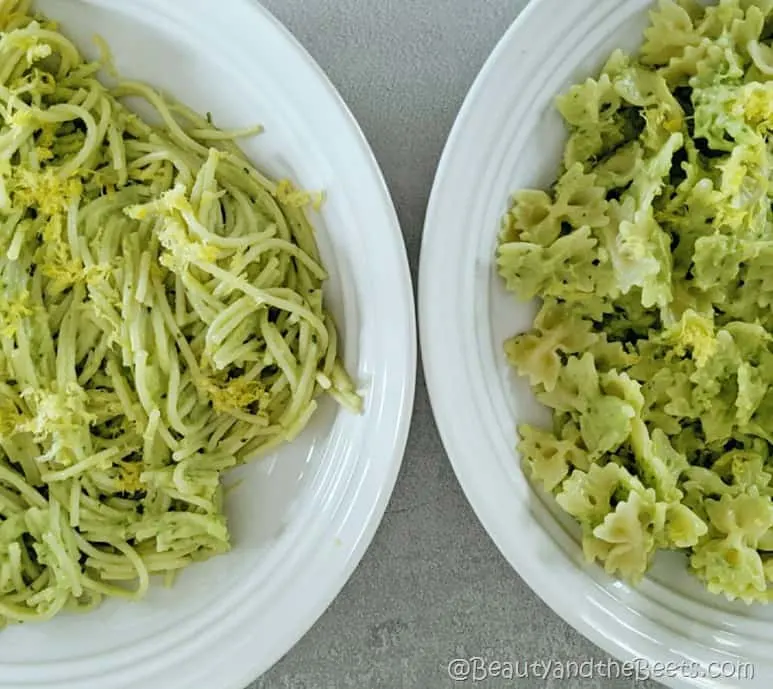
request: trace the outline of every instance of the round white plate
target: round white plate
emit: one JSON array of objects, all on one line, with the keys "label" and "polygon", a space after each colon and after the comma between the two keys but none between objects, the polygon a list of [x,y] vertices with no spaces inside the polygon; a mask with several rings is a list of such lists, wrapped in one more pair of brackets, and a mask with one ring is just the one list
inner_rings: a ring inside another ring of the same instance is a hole
[{"label": "round white plate", "polygon": [[397,218],[377,164],[356,123],[323,73],[280,24],[252,0],[40,0],[36,6],[62,23],[63,28],[89,54],[95,32],[108,40],[123,75],[148,81],[204,112],[211,111],[221,127],[263,123],[267,133],[243,145],[257,164],[277,176],[290,176],[305,188],[327,190],[327,203],[315,222],[326,264],[332,275],[328,296],[341,328],[347,364],[365,396],[366,407],[361,417],[346,413],[327,400],[305,435],[267,460],[247,466],[228,478],[235,485],[227,500],[235,550],[228,554],[186,570],[171,590],[159,586],[141,603],[110,602],[86,616],[64,616],[43,625],[14,626],[0,632],[0,689],[242,689],[286,653],[321,614],[346,582],[372,539],[394,485],[405,445],[415,383],[415,324],[410,277]]},{"label": "round white plate", "polygon": [[546,188],[556,175],[566,135],[560,118],[553,108],[554,97],[570,85],[596,74],[614,48],[636,49],[646,25],[651,0],[534,0],[506,35],[482,71],[461,112],[441,162],[430,205],[422,249],[420,301],[423,358],[435,413],[445,444],[463,488],[486,529],[517,572],[561,616],[598,645],[624,661],[635,661],[642,677],[647,674],[671,686],[770,688],[773,684],[773,608],[736,605],[708,594],[686,572],[686,562],[678,556],[659,558],[647,579],[635,590],[606,576],[600,567],[584,564],[577,528],[562,516],[548,496],[532,487],[523,474],[516,451],[516,423],[546,418],[525,383],[516,379],[504,360],[502,346],[507,337],[530,328],[534,306],[520,304],[502,287],[494,266],[496,238],[511,193],[523,187]]}]

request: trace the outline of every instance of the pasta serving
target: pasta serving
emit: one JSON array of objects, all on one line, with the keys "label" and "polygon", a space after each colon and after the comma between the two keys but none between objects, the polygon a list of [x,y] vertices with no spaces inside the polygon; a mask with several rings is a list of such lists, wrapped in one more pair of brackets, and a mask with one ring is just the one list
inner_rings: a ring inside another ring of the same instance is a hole
[{"label": "pasta serving", "polygon": [[506,343],[508,360],[530,380],[539,399],[553,410],[553,429],[522,427],[520,451],[531,473],[581,525],[585,554],[613,573],[635,582],[643,577],[659,549],[685,552],[691,570],[711,592],[750,602],[770,602],[773,590],[773,301],[773,175],[773,1],[723,0],[708,6],[695,0],[660,0],[638,56],[614,52],[599,77],[575,86],[557,100],[570,131],[559,178],[551,192],[525,191],[516,194],[500,235],[498,267],[508,286],[522,298],[543,300],[533,330]]},{"label": "pasta serving", "polygon": [[[307,424],[323,391],[356,413],[362,404],[339,358],[336,330],[323,302],[322,286],[326,276],[305,207],[322,199],[263,176],[242,154],[232,140],[258,131],[222,132],[201,116],[143,84],[123,81],[110,88],[97,79],[101,64],[86,61],[52,21],[33,15],[28,0],[0,0],[0,624],[50,619],[63,610],[92,608],[105,596],[143,597],[152,574],[172,575],[189,564],[229,550],[221,480],[224,471],[295,438]],[[149,125],[125,106],[126,97],[140,97],[156,110],[162,124]]]}]

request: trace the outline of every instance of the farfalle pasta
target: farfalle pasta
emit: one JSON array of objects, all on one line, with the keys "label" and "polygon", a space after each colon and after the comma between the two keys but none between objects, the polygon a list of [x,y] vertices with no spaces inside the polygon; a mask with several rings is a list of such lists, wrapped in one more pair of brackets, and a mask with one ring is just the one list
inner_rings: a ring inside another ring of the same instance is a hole
[{"label": "farfalle pasta", "polygon": [[707,7],[695,0],[662,0],[654,10],[639,54],[613,53],[598,77],[568,89],[556,102],[570,132],[556,183],[551,189],[516,192],[499,236],[496,265],[508,288],[520,298],[542,302],[532,330],[506,342],[505,357],[520,375],[527,376],[539,401],[554,411],[551,428],[521,427],[519,449],[527,470],[581,526],[585,554],[634,584],[644,576],[658,550],[684,551],[693,572],[711,592],[750,602],[769,602],[773,597],[773,155],[773,0],[722,0]]}]

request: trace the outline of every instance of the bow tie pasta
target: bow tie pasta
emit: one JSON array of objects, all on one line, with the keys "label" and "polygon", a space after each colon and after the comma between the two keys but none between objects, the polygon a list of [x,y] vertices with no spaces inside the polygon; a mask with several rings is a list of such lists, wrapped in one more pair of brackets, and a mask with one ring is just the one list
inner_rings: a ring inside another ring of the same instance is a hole
[{"label": "bow tie pasta", "polygon": [[608,571],[635,583],[643,577],[658,549],[679,550],[688,554],[691,570],[711,592],[750,602],[769,602],[773,596],[773,363],[773,48],[773,0],[722,0],[708,8],[694,0],[660,0],[638,56],[614,52],[599,77],[573,87],[556,101],[570,132],[557,182],[549,192],[530,190],[516,193],[500,233],[497,266],[509,289],[523,299],[539,298],[542,304],[532,330],[506,343],[506,356],[519,373],[528,377],[539,400],[553,410],[553,428],[521,427],[519,448],[528,470],[581,525],[586,556],[603,563]]}]

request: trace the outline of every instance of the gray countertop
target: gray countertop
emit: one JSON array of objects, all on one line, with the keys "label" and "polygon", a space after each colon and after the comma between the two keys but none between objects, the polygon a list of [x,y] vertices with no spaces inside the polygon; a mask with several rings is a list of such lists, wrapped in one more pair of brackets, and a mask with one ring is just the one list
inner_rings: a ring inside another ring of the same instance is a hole
[{"label": "gray countertop", "polygon": [[[483,530],[460,490],[438,435],[420,371],[412,429],[400,479],[385,518],[363,562],[331,608],[294,649],[250,689],[432,689],[455,686],[446,669],[452,659],[479,656],[502,662],[607,660],[607,656],[563,622],[535,596],[508,565]],[[399,213],[413,274],[416,278],[425,209],[438,159],[466,92],[498,39],[526,4],[526,0],[263,0],[264,4],[290,28],[330,76],[360,122],[385,173]],[[475,684],[482,687],[550,688],[653,689],[656,685],[598,678],[573,680],[491,680]]]}]

